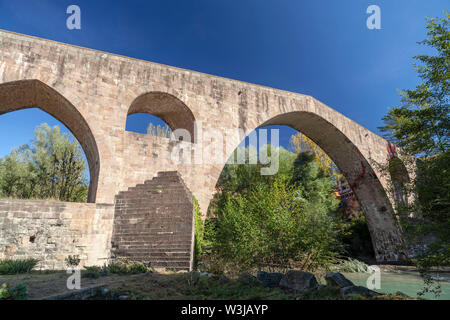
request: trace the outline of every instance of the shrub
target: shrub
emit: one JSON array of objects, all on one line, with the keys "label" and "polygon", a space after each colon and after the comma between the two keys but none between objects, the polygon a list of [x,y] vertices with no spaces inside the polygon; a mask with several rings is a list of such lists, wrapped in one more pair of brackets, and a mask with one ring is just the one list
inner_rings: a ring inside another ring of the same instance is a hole
[{"label": "shrub", "polygon": [[8,286],[5,282],[0,288],[0,300],[22,300],[26,299],[27,295],[27,289],[25,285],[26,284],[20,284],[8,290]]},{"label": "shrub", "polygon": [[370,232],[369,230],[364,216],[354,217],[350,220],[342,223],[343,231],[343,235],[342,240],[346,248],[346,253],[351,257],[373,257],[375,254],[373,248]]},{"label": "shrub", "polygon": [[207,231],[208,227],[205,222],[202,218],[202,213],[195,197],[194,196],[193,201],[195,213],[195,227],[194,250],[194,268],[197,268],[201,256],[204,252],[206,247],[210,244],[207,238]]},{"label": "shrub", "polygon": [[104,266],[104,270],[105,268],[107,273],[118,274],[124,275],[125,274],[134,274],[152,272],[153,270],[149,267],[142,263],[134,262],[132,262],[125,260],[121,261],[111,262],[106,266]]},{"label": "shrub", "polygon": [[39,261],[35,259],[24,259],[22,260],[6,260],[0,261],[0,274],[14,274],[27,273],[31,271],[36,265]]},{"label": "shrub", "polygon": [[244,197],[240,195],[225,195],[225,204],[217,219],[217,229],[212,250],[218,254],[227,261],[232,261],[235,265],[236,270],[248,270],[254,267],[259,269],[268,268],[276,268],[287,269],[294,266],[301,269],[314,271],[319,267],[334,262],[342,248],[338,238],[338,228],[335,220],[322,200],[320,206],[314,206],[314,200],[306,199],[296,186],[290,186],[285,180],[277,179],[272,185],[258,184],[250,189],[249,194]]},{"label": "shrub", "polygon": [[74,255],[74,256],[69,255],[65,260],[67,267],[77,267],[79,265],[80,261],[80,259],[78,255]]},{"label": "shrub", "polygon": [[368,272],[368,265],[361,261],[354,259],[350,258],[347,260],[341,260],[335,265],[331,267],[331,270],[337,272],[345,272],[349,273],[364,272]]},{"label": "shrub", "polygon": [[86,266],[84,267],[85,271],[83,272],[83,276],[87,278],[91,278],[95,279],[100,277],[101,275],[105,275],[107,274],[107,270],[105,267],[93,266]]}]

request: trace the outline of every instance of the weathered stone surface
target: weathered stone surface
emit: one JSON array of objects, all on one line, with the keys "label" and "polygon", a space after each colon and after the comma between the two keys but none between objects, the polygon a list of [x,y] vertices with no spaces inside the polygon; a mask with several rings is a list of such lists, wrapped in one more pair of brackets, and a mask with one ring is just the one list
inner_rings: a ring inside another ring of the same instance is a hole
[{"label": "weathered stone surface", "polygon": [[354,296],[360,295],[365,296],[370,296],[368,297],[375,296],[380,295],[380,294],[365,287],[361,286],[349,286],[340,289],[340,294],[341,298],[345,299]]},{"label": "weathered stone surface", "polygon": [[261,282],[254,276],[250,273],[246,271],[245,271],[241,273],[238,278],[238,281],[244,284],[250,285],[254,285],[261,284]]},{"label": "weathered stone surface", "polygon": [[116,198],[114,221],[114,228],[112,238],[112,259],[125,259],[144,263],[154,268],[164,268],[172,270],[191,270],[193,266],[194,234],[194,207],[192,201],[192,195],[177,172],[159,172],[157,177],[131,188],[126,192],[121,192]]},{"label": "weathered stone surface", "polygon": [[315,277],[312,273],[302,271],[294,270],[289,270],[284,276],[279,283],[279,286],[282,288],[289,289],[301,292],[306,292],[318,288],[318,283]]},{"label": "weathered stone surface", "polygon": [[257,279],[261,282],[264,287],[270,288],[274,288],[279,286],[280,282],[284,275],[281,273],[276,273],[278,272],[272,273],[262,271],[258,271],[257,274]]},{"label": "weathered stone surface", "polygon": [[[63,270],[67,268],[64,260],[70,255],[78,255],[81,260],[80,266],[89,265],[103,265],[110,258],[111,237],[113,225],[114,205],[73,203],[30,200],[10,200],[2,199],[0,205],[9,215],[0,224],[0,259],[20,259],[33,258],[39,260],[37,269],[58,269]],[[53,212],[49,216],[48,212]]]},{"label": "weathered stone surface", "polygon": [[[393,210],[384,190],[388,183],[372,162],[384,163],[387,158],[387,141],[312,97],[153,63],[0,30],[0,114],[36,106],[52,115],[66,125],[82,145],[88,161],[91,179],[89,202],[113,204],[117,194],[152,178],[160,171],[179,171],[186,184],[198,200],[204,215],[212,198],[216,183],[228,156],[241,140],[239,129],[246,135],[261,125],[288,125],[301,131],[317,143],[335,162],[352,186],[365,214],[373,242],[377,261],[403,260],[405,253],[399,250],[402,238],[393,217]],[[149,112],[160,117],[175,129],[184,127],[194,137],[189,141],[180,142],[125,131],[127,114]],[[209,137],[217,137],[218,133],[226,138],[227,148],[225,156],[213,159],[210,154],[200,154],[201,163],[195,161],[180,163],[171,158],[175,146],[186,147],[186,159],[194,159],[193,149],[200,150],[199,145]],[[194,119],[202,129],[202,134],[194,130]],[[15,219],[23,218],[24,212],[15,212]]]},{"label": "weathered stone surface", "polygon": [[332,286],[336,286],[341,288],[346,287],[353,286],[354,284],[343,275],[342,274],[338,272],[337,273],[331,272],[333,273],[327,273],[325,276],[325,278],[327,285]]}]

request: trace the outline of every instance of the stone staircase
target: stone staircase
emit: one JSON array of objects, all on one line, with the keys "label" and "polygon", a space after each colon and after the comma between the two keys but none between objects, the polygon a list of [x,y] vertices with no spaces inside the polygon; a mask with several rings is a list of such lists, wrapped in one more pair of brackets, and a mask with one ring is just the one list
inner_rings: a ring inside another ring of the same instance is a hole
[{"label": "stone staircase", "polygon": [[179,173],[174,171],[160,172],[154,178],[120,193],[116,196],[115,207],[114,228],[112,238],[112,260],[124,258],[133,261],[145,263],[154,268],[164,268],[172,270],[192,270],[193,262],[194,220],[194,207],[192,201],[192,194],[185,185]]}]

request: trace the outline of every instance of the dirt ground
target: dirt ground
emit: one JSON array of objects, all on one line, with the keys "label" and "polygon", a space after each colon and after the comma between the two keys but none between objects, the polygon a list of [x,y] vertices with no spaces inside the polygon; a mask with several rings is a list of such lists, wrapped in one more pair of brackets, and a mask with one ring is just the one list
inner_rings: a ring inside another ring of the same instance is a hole
[{"label": "dirt ground", "polygon": [[[82,271],[81,284],[81,289],[101,286],[108,289],[112,299],[135,300],[223,300],[265,300],[330,299],[339,299],[339,290],[326,286],[316,291],[311,295],[300,295],[296,293],[282,290],[278,288],[269,289],[253,283],[245,283],[220,276],[214,277],[203,276],[195,278],[191,273],[181,272],[163,272],[151,272],[136,274],[110,274],[94,278],[87,278]],[[0,285],[7,282],[9,289],[21,284],[27,285],[28,300],[37,300],[75,292],[67,288],[67,280],[71,275],[63,271],[33,271],[27,274],[7,275],[0,275]],[[402,297],[380,296],[381,299],[403,299]],[[93,297],[93,299],[108,299],[103,295]]]},{"label": "dirt ground", "polygon": [[[67,280],[70,275],[64,271],[50,272],[52,273],[36,271],[28,274],[8,275],[0,275],[0,284],[7,283],[10,288],[23,283],[26,285],[28,294],[28,299],[36,300],[51,296],[63,294],[70,291],[67,287]],[[81,277],[81,289],[101,285],[105,285],[109,287],[114,287],[122,285],[131,280],[137,279],[150,275],[158,277],[152,274],[121,275],[113,274],[95,279]]]},{"label": "dirt ground", "polygon": [[[244,286],[237,281],[228,279],[202,277],[193,280],[187,272],[150,272],[148,273],[120,275],[116,274],[111,274],[94,279],[81,277],[81,289],[97,286],[103,286],[118,297],[122,295],[131,300],[170,300],[174,299],[181,300],[226,299],[292,299],[296,297],[277,289],[267,289],[260,286]],[[28,294],[27,300],[37,300],[54,296],[59,296],[73,291],[67,289],[67,280],[70,275],[63,271],[57,272],[43,272],[35,271],[28,274],[10,275],[0,275],[0,285],[5,282],[11,288],[22,283],[26,285]]]}]

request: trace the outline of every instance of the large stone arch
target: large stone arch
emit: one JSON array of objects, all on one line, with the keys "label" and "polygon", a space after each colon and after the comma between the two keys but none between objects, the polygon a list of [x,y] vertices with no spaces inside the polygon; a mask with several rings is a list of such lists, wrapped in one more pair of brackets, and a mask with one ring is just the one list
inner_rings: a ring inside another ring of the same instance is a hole
[{"label": "large stone arch", "polygon": [[[292,112],[281,113],[257,125],[254,129],[272,125],[287,125],[303,133],[311,139],[326,152],[339,168],[351,185],[357,198],[363,209],[371,236],[377,262],[383,262],[403,261],[407,257],[403,247],[403,240],[400,229],[396,221],[394,210],[384,188],[371,164],[371,159],[367,159],[347,136],[333,124],[316,113],[307,111],[290,111]],[[251,128],[247,128],[246,133],[252,132]]]},{"label": "large stone arch", "polygon": [[169,125],[172,130],[181,129],[185,129],[190,133],[192,141],[196,141],[194,136],[195,132],[194,128],[195,126],[195,118],[192,112],[186,104],[176,97],[168,93],[156,91],[142,94],[135,99],[130,106],[127,115],[131,115],[137,113],[146,113],[154,115],[160,118]]},{"label": "large stone arch", "polygon": [[0,115],[6,113],[29,108],[38,108],[48,113],[61,122],[72,132],[84,150],[88,163],[90,174],[90,182],[88,198],[88,202],[95,203],[97,190],[100,165],[98,148],[94,137],[86,121],[74,105],[54,89],[38,80],[23,80],[0,84]]}]

